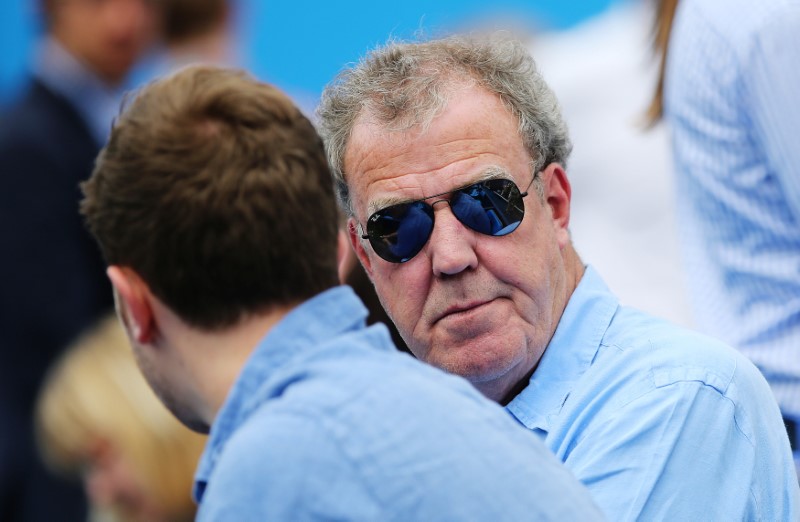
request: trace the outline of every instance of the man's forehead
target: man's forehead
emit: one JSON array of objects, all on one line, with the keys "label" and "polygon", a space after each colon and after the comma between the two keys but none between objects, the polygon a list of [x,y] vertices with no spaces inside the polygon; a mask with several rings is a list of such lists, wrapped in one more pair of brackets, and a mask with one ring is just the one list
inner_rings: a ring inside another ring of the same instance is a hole
[{"label": "man's forehead", "polygon": [[447,187],[437,193],[426,193],[423,188],[421,192],[418,185],[405,190],[399,186],[395,189],[388,188],[368,200],[366,208],[366,215],[370,215],[379,210],[397,204],[426,199],[438,196],[445,196],[451,192],[479,182],[494,179],[515,179],[508,169],[498,165],[490,165],[484,168],[462,176],[455,177],[446,181]]},{"label": "man's forehead", "polygon": [[402,130],[392,129],[367,113],[361,114],[352,129],[343,160],[343,171],[353,198],[354,210],[369,213],[388,205],[420,199],[459,188],[489,177],[506,177],[518,183],[523,181],[522,165],[531,159],[520,137],[518,119],[512,115],[497,96],[478,87],[459,92],[460,96],[452,99],[428,125],[418,125]]},{"label": "man's forehead", "polygon": [[[411,109],[406,109],[404,113],[387,120],[383,113],[387,110],[379,110],[369,103],[364,106],[354,120],[345,149],[345,158],[355,145],[366,148],[381,149],[387,146],[399,146],[413,142],[429,133],[432,129],[436,129],[438,135],[446,135],[448,130],[457,133],[463,129],[462,121],[456,124],[447,116],[452,112],[461,112],[460,118],[468,121],[471,117],[480,122],[503,117],[513,118],[516,131],[517,121],[498,95],[478,85],[473,80],[448,83],[439,94],[442,98],[437,103],[422,107],[416,113]],[[468,104],[471,108],[465,111],[459,108]]]}]

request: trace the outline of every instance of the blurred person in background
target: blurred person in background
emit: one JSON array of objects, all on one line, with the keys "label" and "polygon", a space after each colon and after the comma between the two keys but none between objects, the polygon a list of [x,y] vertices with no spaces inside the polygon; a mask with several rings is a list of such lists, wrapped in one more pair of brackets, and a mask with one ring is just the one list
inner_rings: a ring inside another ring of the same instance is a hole
[{"label": "blurred person in background", "polygon": [[179,423],[159,401],[138,370],[125,332],[115,315],[110,315],[81,337],[61,358],[49,373],[43,385],[36,412],[38,443],[47,463],[56,470],[82,479],[90,502],[90,521],[187,522],[194,519],[195,507],[190,494],[193,474],[206,439]]},{"label": "blurred person in background", "polygon": [[163,22],[164,42],[173,58],[176,66],[193,64],[199,61],[223,64],[233,59],[230,35],[230,23],[231,7],[228,0],[161,0],[164,15]]},{"label": "blurred person in background", "polygon": [[692,325],[679,251],[674,204],[672,161],[667,129],[665,124],[648,128],[643,113],[649,102],[659,69],[652,59],[650,41],[654,12],[652,0],[617,0],[610,8],[570,29],[534,34],[530,47],[543,76],[557,95],[574,144],[569,173],[573,194],[570,219],[572,238],[582,257],[591,261],[623,304],[635,307],[684,326]]},{"label": "blurred person in background", "polygon": [[229,0],[159,0],[159,5],[163,14],[162,19],[159,49],[152,61],[144,64],[141,74],[150,78],[166,75],[184,66],[195,64],[213,64],[223,66],[236,66],[239,62],[232,33],[233,6]]},{"label": "blurred person in background", "polygon": [[108,132],[128,71],[149,47],[157,30],[158,14],[155,0],[42,0],[46,29],[24,93],[0,117],[0,240],[5,248],[0,260],[0,328],[3,334],[0,344],[0,517],[3,521],[80,520],[86,504],[81,491],[59,483],[47,474],[36,455],[32,434],[32,408],[40,381],[49,363],[83,330],[112,308],[111,294],[98,250],[83,227],[77,208],[80,182],[90,175],[93,161]]},{"label": "blurred person in background", "polygon": [[678,211],[685,264],[697,327],[737,347],[755,363],[768,380],[780,406],[794,451],[796,466],[800,475],[800,140],[800,0],[766,0],[755,2],[740,0],[662,0],[657,43],[662,53],[663,78],[650,113],[655,120],[663,113],[672,128]]},{"label": "blurred person in background", "polygon": [[571,186],[565,168],[572,146],[554,94],[548,87],[524,45],[499,34],[489,39],[462,36],[413,43],[392,42],[375,50],[334,80],[324,92],[318,115],[342,209],[347,213],[350,241],[409,348],[419,359],[468,379],[485,396],[501,404],[522,425],[540,437],[560,460],[584,483],[609,520],[795,520],[800,512],[800,494],[779,409],[762,374],[743,355],[716,339],[677,326],[620,303],[594,268],[583,263],[570,239]]}]

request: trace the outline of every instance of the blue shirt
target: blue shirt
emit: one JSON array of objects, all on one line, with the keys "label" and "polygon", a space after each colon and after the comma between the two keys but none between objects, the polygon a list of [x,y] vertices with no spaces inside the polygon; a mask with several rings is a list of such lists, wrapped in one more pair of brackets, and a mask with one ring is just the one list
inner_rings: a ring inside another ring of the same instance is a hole
[{"label": "blue shirt", "polygon": [[748,520],[791,521],[800,519],[800,489],[793,467],[788,440],[776,403],[762,375],[742,354],[716,340],[676,326],[633,309],[620,306],[595,271],[588,267],[566,308],[553,337],[527,387],[506,407],[527,428],[540,435],[547,445],[587,487],[609,520],[698,520],[721,521]]},{"label": "blue shirt", "polygon": [[665,112],[672,127],[677,174],[677,196],[683,245],[698,327],[740,349],[761,369],[771,386],[784,414],[800,422],[800,0],[681,0],[676,14],[668,55],[665,89]]},{"label": "blue shirt", "polygon": [[196,475],[195,497],[200,503],[198,519],[219,521],[314,520],[486,520],[596,520],[602,517],[584,488],[538,439],[520,427],[502,408],[481,396],[468,382],[425,365],[395,350],[384,325],[365,327],[366,310],[349,287],[337,287],[315,297],[287,314],[256,347],[212,426],[209,440]]}]

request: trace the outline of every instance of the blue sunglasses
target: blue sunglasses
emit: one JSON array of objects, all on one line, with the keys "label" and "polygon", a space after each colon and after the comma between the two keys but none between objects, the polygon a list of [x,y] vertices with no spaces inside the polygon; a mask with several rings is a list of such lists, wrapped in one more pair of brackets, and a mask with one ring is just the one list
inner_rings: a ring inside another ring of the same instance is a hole
[{"label": "blue sunglasses", "polygon": [[404,263],[419,253],[431,236],[434,224],[434,204],[447,199],[440,199],[429,204],[427,200],[443,196],[450,195],[449,203],[452,213],[465,226],[479,233],[495,237],[507,235],[517,229],[524,216],[523,198],[528,195],[528,190],[535,179],[535,174],[525,191],[521,193],[514,181],[506,179],[494,179],[483,181],[450,191],[409,202],[392,205],[381,209],[372,214],[368,219],[366,231],[361,237],[368,240],[378,256],[387,261],[394,263]]}]

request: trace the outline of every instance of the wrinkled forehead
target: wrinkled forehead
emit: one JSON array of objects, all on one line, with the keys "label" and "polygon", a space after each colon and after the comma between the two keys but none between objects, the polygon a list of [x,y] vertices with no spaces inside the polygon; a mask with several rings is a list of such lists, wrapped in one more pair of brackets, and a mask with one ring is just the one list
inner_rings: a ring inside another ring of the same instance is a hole
[{"label": "wrinkled forehead", "polygon": [[451,100],[470,95],[469,91],[482,91],[490,95],[488,91],[479,86],[476,80],[469,76],[455,72],[445,75],[440,72],[424,77],[421,71],[419,76],[402,81],[402,85],[375,93],[366,99],[354,122],[354,127],[361,123],[372,125],[382,128],[386,132],[398,132],[403,133],[412,132],[416,129],[424,132],[431,124],[447,107]]},{"label": "wrinkled forehead", "polygon": [[448,192],[482,180],[494,178],[507,178],[519,183],[528,180],[530,158],[519,134],[517,120],[497,96],[478,87],[453,99],[426,125],[418,124],[405,129],[390,128],[368,115],[363,115],[353,128],[345,153],[343,166],[352,201],[352,210],[362,218],[378,209],[393,204],[421,199],[434,194]]},{"label": "wrinkled forehead", "polygon": [[[400,95],[396,93],[388,93],[384,96],[374,96],[365,103],[354,120],[344,148],[343,169],[345,173],[352,172],[353,151],[357,149],[362,153],[365,148],[377,151],[406,146],[420,140],[433,131],[445,141],[449,138],[448,134],[457,135],[461,130],[462,123],[470,123],[470,114],[453,108],[465,105],[464,100],[476,100],[478,111],[487,118],[513,119],[516,134],[516,120],[497,95],[480,86],[471,78],[446,81],[439,88],[419,93]],[[463,120],[455,122],[451,116],[452,112],[460,112],[454,117]]]}]

